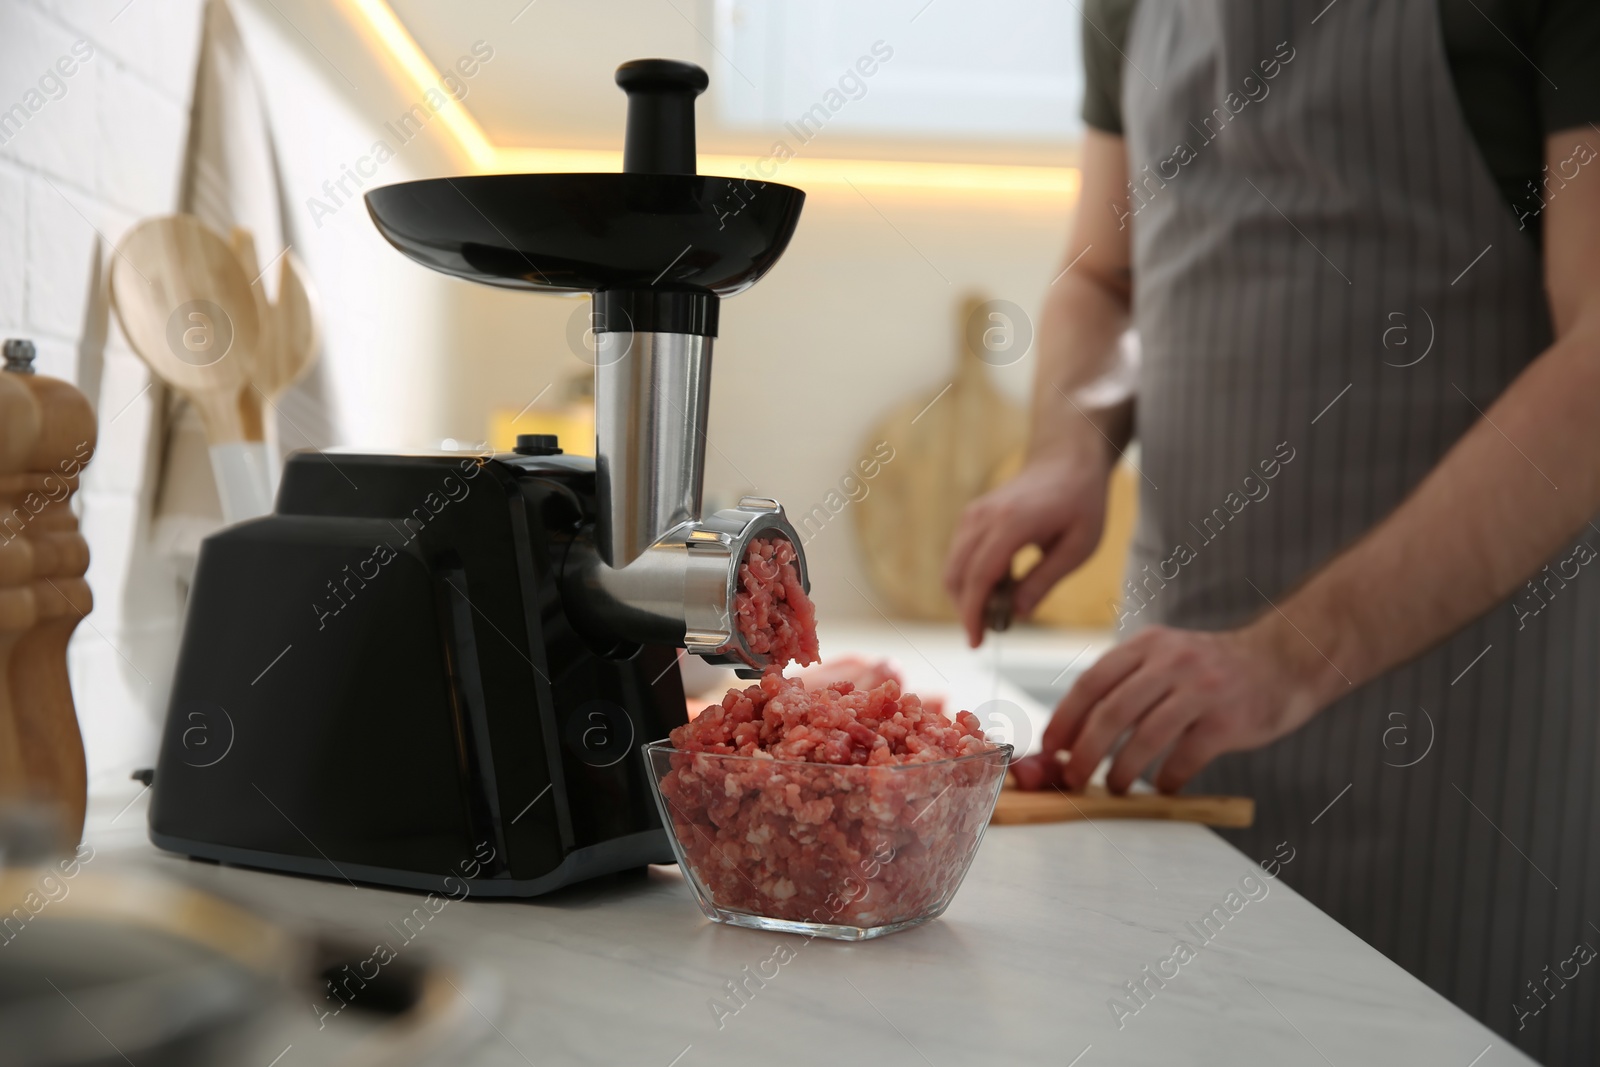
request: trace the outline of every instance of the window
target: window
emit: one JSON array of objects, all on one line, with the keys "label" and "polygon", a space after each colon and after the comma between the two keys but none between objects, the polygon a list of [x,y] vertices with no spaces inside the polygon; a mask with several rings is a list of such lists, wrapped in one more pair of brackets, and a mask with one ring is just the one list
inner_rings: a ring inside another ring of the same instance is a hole
[{"label": "window", "polygon": [[715,31],[717,83],[735,88],[719,94],[719,121],[728,129],[779,131],[810,113],[815,127],[820,103],[831,131],[920,139],[1001,140],[1064,144],[1078,138],[1083,126],[1078,114],[1083,86],[1077,6],[1050,0],[892,0],[717,0]]}]

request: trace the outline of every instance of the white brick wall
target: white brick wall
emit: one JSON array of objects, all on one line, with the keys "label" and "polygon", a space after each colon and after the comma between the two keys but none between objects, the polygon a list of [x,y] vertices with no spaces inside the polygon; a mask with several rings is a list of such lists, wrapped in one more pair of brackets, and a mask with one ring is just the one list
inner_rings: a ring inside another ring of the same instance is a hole
[{"label": "white brick wall", "polygon": [[171,622],[176,610],[169,584],[133,570],[151,483],[155,411],[147,373],[107,315],[103,275],[114,242],[140,217],[174,211],[201,17],[201,0],[7,0],[0,8],[0,117],[15,104],[43,103],[0,145],[0,335],[30,337],[40,348],[39,371],[80,383],[100,412],[100,443],[78,498],[93,560],[89,574],[97,608],[75,635],[71,657],[75,697],[89,750],[91,775],[100,782],[150,762],[170,664]]},{"label": "white brick wall", "polygon": [[[153,760],[175,657],[181,606],[171,570],[151,549],[148,526],[160,440],[156,390],[108,311],[104,279],[115,243],[136,220],[176,210],[204,0],[0,0],[0,122],[75,46],[93,53],[41,103],[0,147],[0,336],[31,337],[40,348],[39,370],[78,383],[98,409],[101,441],[77,499],[90,548],[95,610],[78,630],[70,653],[74,695],[89,754],[91,787],[102,786]],[[387,449],[427,446],[450,434],[438,401],[453,370],[450,300],[457,283],[414,266],[385,245],[357,204],[316,228],[302,205],[382,134],[384,120],[406,109],[415,95],[326,0],[232,0],[235,15],[266,96],[301,256],[322,299],[325,368],[336,410],[297,415],[339,427],[340,442]],[[467,164],[437,130],[429,130],[383,170],[382,181],[461,172]],[[292,448],[307,444],[293,429],[285,437]]]},{"label": "white brick wall", "polygon": [[0,320],[8,323],[21,316],[25,298],[26,259],[25,253],[26,203],[26,178],[24,174],[0,165],[0,241],[4,242],[0,257]]}]

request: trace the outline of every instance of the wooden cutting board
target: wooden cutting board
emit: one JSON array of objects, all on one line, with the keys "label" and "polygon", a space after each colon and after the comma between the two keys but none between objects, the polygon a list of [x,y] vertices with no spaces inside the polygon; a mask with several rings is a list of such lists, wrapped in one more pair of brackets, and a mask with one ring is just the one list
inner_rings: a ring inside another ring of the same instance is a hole
[{"label": "wooden cutting board", "polygon": [[[973,499],[1012,478],[1022,466],[1029,414],[994,387],[989,368],[972,345],[972,323],[986,324],[982,295],[969,294],[958,304],[955,336],[956,364],[949,379],[901,403],[875,426],[861,449],[865,455],[881,440],[895,448],[894,456],[853,510],[863,561],[876,591],[888,602],[883,607],[901,617],[946,621],[956,616],[942,582],[945,557],[962,512]],[[1138,477],[1127,463],[1120,463],[1112,473],[1105,527],[1100,546],[1082,566],[1058,583],[1036,608],[1031,620],[1040,625],[1066,627],[1110,627],[1115,621],[1129,544],[1135,523]],[[1040,558],[1039,548],[1026,545],[1013,561],[1013,574],[1025,574]]]},{"label": "wooden cutting board", "polygon": [[1217,827],[1242,828],[1253,824],[1255,804],[1249,797],[1208,795],[1168,795],[1157,793],[1132,793],[1120,796],[1110,794],[1101,786],[1092,786],[1083,794],[1067,794],[1055,789],[1025,792],[1007,784],[1002,790],[991,818],[992,824],[1015,825],[1093,819],[1143,819],[1194,822]]},{"label": "wooden cutting board", "polygon": [[994,482],[997,468],[1024,445],[1027,413],[992,385],[988,367],[968,342],[968,324],[980,316],[984,298],[971,293],[957,305],[957,361],[948,378],[890,411],[871,431],[863,448],[870,454],[876,442],[887,441],[895,451],[865,497],[851,507],[865,566],[874,588],[888,601],[883,607],[898,616],[919,619],[951,619],[955,613],[942,584],[944,560],[954,529],[966,505]]}]

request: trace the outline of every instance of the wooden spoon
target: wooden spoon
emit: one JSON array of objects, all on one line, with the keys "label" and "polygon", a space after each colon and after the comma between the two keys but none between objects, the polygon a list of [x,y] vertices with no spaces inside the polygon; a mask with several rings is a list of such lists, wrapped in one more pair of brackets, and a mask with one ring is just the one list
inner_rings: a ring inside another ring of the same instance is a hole
[{"label": "wooden spoon", "polygon": [[228,243],[193,216],[175,215],[144,220],[125,235],[113,262],[111,280],[113,304],[133,348],[157,377],[195,406],[205,428],[225,521],[234,522],[265,514],[272,510],[256,451],[248,446],[240,397],[249,381],[263,326],[251,282]]}]

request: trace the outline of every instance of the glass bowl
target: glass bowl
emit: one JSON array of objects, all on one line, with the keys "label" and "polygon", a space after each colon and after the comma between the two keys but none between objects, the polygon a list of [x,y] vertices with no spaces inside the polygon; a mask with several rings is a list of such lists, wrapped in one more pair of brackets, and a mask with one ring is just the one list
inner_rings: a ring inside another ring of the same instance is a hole
[{"label": "glass bowl", "polygon": [[945,911],[971,864],[997,799],[1013,748],[1001,744],[968,756],[924,763],[881,766],[828,764],[677,750],[660,740],[643,748],[653,792],[676,855],[703,913],[715,921],[751,928],[851,940],[869,939],[926,922]]}]

